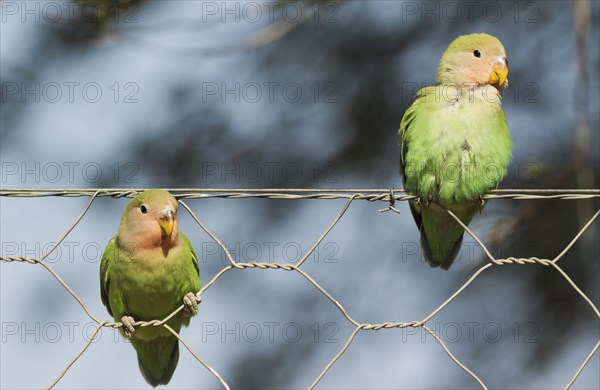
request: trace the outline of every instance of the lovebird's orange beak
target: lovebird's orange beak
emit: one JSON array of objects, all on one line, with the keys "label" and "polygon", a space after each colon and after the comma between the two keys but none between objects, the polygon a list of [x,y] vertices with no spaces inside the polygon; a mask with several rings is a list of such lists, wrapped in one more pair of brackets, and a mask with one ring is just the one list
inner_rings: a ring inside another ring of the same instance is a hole
[{"label": "lovebird's orange beak", "polygon": [[492,72],[490,76],[489,83],[494,86],[499,90],[503,90],[507,85],[507,78],[509,71],[508,62],[506,57],[498,57],[492,64]]},{"label": "lovebird's orange beak", "polygon": [[164,208],[159,216],[158,221],[161,228],[161,232],[163,237],[170,237],[173,229],[175,212],[172,208]]}]

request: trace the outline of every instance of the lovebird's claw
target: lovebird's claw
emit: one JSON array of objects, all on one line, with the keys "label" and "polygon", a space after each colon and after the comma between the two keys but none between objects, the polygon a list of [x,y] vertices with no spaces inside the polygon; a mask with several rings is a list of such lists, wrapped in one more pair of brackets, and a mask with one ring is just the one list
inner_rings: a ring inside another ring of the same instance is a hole
[{"label": "lovebird's claw", "polygon": [[135,331],[135,327],[134,326],[135,320],[130,316],[124,316],[121,318],[121,322],[123,325],[124,331],[127,337],[131,337]]},{"label": "lovebird's claw", "polygon": [[429,206],[431,202],[434,199],[430,196],[426,196],[428,197],[418,197],[416,200],[417,205],[424,206]]},{"label": "lovebird's claw", "polygon": [[198,304],[201,302],[201,298],[196,295],[195,293],[191,292],[185,295],[183,299],[184,307],[184,315],[190,315],[194,313],[197,309],[198,308]]},{"label": "lovebird's claw", "polygon": [[481,213],[486,202],[482,195],[480,195],[479,198],[478,202],[479,208],[479,212]]}]

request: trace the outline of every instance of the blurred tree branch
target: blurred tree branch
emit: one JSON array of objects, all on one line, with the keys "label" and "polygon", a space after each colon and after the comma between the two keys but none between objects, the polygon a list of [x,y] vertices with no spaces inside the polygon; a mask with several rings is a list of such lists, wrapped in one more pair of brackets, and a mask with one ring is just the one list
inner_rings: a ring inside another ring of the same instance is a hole
[{"label": "blurred tree branch", "polygon": [[[574,153],[577,182],[579,188],[595,188],[593,169],[590,165],[591,161],[590,145],[591,143],[591,131],[588,113],[588,58],[586,45],[591,23],[591,10],[589,0],[583,0],[574,2],[575,32],[577,61],[578,69],[578,77],[575,100],[575,110],[578,115],[577,124],[575,132],[575,148]],[[590,217],[593,212],[593,204],[588,202],[578,202],[577,209],[580,229]],[[584,239],[591,240],[595,237],[595,226],[592,226],[591,232],[588,233]]]}]

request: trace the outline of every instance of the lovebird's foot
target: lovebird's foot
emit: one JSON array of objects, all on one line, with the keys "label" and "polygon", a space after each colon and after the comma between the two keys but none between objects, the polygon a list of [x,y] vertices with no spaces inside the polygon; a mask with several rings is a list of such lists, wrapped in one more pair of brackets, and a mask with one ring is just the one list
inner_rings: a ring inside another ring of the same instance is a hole
[{"label": "lovebird's foot", "polygon": [[190,316],[195,313],[198,307],[198,305],[201,301],[201,298],[196,295],[195,293],[191,292],[185,295],[183,299],[184,307],[183,315]]},{"label": "lovebird's foot", "polygon": [[135,327],[134,326],[135,320],[130,316],[124,316],[121,318],[121,322],[123,325],[124,331],[127,337],[131,337],[135,331]]},{"label": "lovebird's foot", "polygon": [[481,213],[486,202],[482,195],[479,196],[478,204],[479,208],[479,212]]},{"label": "lovebird's foot", "polygon": [[426,196],[428,197],[418,197],[416,200],[417,205],[424,206],[426,207],[429,206],[433,199],[431,196]]}]

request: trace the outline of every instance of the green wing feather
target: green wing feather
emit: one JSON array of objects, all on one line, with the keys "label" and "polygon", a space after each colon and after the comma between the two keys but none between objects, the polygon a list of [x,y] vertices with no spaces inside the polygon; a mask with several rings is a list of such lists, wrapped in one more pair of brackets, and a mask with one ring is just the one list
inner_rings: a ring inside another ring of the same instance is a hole
[{"label": "green wing feather", "polygon": [[117,237],[115,235],[109,242],[103,254],[101,262],[100,271],[100,276],[101,298],[102,302],[105,306],[112,317],[113,314],[109,302],[108,297],[108,293],[110,282],[108,275],[108,270],[110,262],[113,257],[116,244]]},{"label": "green wing feather", "polygon": [[199,276],[199,261],[195,251],[189,239],[182,233],[181,234],[182,238],[183,237],[185,244],[189,249],[191,253],[191,259],[196,270]]}]

